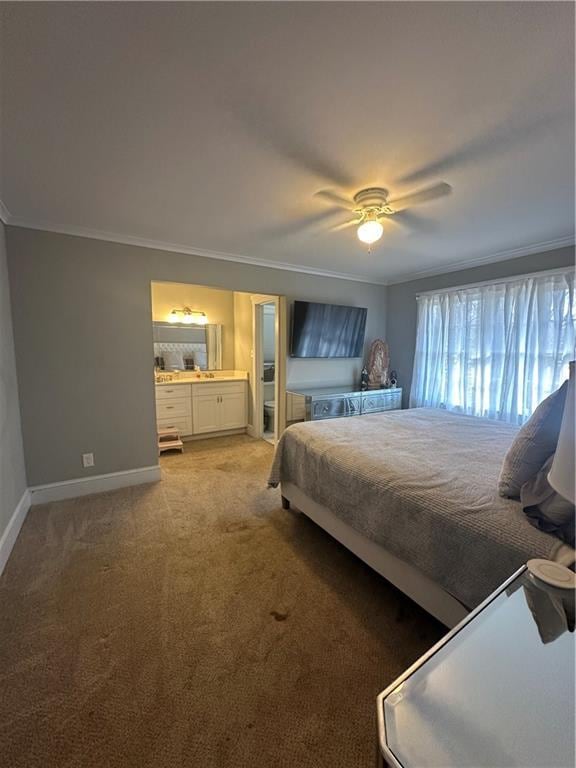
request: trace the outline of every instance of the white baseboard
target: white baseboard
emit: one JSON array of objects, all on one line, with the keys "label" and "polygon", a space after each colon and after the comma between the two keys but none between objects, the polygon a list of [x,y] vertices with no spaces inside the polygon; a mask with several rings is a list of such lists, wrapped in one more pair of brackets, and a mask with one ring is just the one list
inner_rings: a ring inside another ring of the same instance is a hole
[{"label": "white baseboard", "polygon": [[239,428],[214,432],[204,433],[194,435],[180,436],[184,443],[189,442],[208,440],[216,438],[244,434],[247,432],[247,428]]},{"label": "white baseboard", "polygon": [[14,545],[31,504],[30,491],[27,489],[23,494],[14,511],[3,534],[0,539],[0,575],[1,575],[8,560]]},{"label": "white baseboard", "polygon": [[153,483],[161,480],[161,470],[160,465],[145,467],[130,470],[99,475],[31,487],[29,491],[32,505],[68,499],[140,484]]},{"label": "white baseboard", "polygon": [[254,425],[248,425],[246,429],[247,434],[252,437],[256,438],[258,437],[257,432],[257,431]]}]

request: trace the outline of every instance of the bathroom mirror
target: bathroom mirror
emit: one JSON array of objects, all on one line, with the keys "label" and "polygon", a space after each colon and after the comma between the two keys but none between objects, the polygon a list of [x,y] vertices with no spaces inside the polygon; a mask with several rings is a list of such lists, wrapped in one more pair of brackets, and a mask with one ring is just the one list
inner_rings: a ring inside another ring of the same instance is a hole
[{"label": "bathroom mirror", "polygon": [[192,370],[197,366],[202,370],[222,370],[222,326],[218,324],[190,325],[153,322],[154,355],[155,366],[157,370],[175,371]]}]

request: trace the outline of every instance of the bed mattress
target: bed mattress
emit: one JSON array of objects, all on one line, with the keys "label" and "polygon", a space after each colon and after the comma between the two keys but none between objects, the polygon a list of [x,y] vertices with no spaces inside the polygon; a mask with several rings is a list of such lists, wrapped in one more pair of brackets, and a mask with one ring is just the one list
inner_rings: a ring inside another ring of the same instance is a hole
[{"label": "bed mattress", "polygon": [[278,444],[269,480],[272,485],[290,481],[316,502],[327,507],[350,526],[423,572],[469,608],[474,608],[530,557],[553,558],[562,546],[561,541],[534,528],[527,520],[518,501],[505,499],[498,495],[497,482],[503,458],[517,430],[514,426],[500,422],[464,416],[437,409],[421,408],[292,425],[285,431]]}]

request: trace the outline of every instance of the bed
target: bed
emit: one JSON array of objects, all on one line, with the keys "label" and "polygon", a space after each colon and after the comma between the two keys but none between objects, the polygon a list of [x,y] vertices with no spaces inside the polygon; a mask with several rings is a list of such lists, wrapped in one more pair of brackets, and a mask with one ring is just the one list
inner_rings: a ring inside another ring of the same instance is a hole
[{"label": "bed", "polygon": [[530,557],[556,558],[564,547],[560,540],[533,527],[527,520],[518,501],[499,497],[497,483],[503,457],[517,430],[513,425],[450,413],[441,409],[415,409],[296,424],[288,428],[279,440],[269,480],[270,486],[280,485],[284,507],[292,506],[306,515],[447,626],[454,626]]}]

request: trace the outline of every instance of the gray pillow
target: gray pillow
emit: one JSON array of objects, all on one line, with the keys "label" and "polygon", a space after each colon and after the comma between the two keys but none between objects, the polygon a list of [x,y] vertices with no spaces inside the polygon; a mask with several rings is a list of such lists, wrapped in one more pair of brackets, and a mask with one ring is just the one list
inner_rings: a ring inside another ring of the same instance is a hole
[{"label": "gray pillow", "polygon": [[553,453],[538,472],[521,487],[520,496],[523,509],[532,525],[543,531],[554,534],[574,548],[575,526],[575,508],[573,504],[556,492],[548,482],[548,476],[554,457]]},{"label": "gray pillow", "polygon": [[561,387],[540,403],[530,418],[520,429],[505,456],[498,483],[498,491],[501,496],[514,498],[519,497],[521,487],[537,473],[549,457],[555,452],[558,440],[567,390],[567,381]]}]

